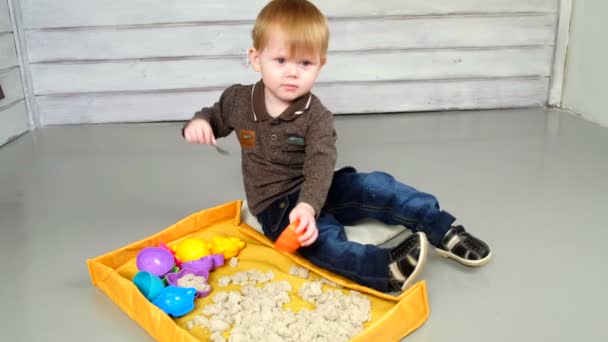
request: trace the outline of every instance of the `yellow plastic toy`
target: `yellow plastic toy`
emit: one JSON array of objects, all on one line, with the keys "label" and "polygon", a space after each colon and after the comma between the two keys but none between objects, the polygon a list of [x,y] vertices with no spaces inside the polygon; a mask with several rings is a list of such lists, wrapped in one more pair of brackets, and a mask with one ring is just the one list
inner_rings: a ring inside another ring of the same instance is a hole
[{"label": "yellow plastic toy", "polygon": [[231,258],[237,255],[241,249],[245,248],[245,243],[239,239],[234,237],[224,238],[216,236],[212,238],[211,245],[211,249],[213,254],[223,254],[225,259]]},{"label": "yellow plastic toy", "polygon": [[191,238],[185,240],[178,244],[171,247],[171,249],[175,252],[175,256],[181,263],[200,259],[201,258],[210,255],[210,246],[207,242],[197,238]]}]

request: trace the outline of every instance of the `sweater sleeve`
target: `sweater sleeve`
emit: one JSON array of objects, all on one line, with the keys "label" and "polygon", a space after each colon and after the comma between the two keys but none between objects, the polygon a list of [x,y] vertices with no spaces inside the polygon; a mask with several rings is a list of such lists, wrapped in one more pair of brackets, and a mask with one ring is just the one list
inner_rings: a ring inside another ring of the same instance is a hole
[{"label": "sweater sleeve", "polygon": [[336,135],[333,124],[333,116],[331,112],[325,111],[311,122],[311,126],[308,130],[306,140],[307,142],[305,151],[306,155],[303,169],[304,181],[300,191],[299,202],[304,202],[309,204],[314,208],[316,217],[320,216],[320,212],[325,203],[332,180],[337,156],[336,147]]},{"label": "sweater sleeve", "polygon": [[221,138],[227,136],[232,132],[233,128],[230,122],[230,118],[234,105],[236,95],[239,85],[233,85],[225,90],[220,97],[219,101],[215,103],[212,107],[204,107],[195,113],[192,119],[183,126],[182,131],[182,137],[184,134],[184,129],[191,120],[196,119],[203,119],[207,121],[212,128],[215,138]]}]

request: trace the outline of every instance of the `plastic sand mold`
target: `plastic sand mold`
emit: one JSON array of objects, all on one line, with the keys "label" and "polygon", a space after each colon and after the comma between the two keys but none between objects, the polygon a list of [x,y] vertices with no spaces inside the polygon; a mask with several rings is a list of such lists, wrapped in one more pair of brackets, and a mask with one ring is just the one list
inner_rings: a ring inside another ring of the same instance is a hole
[{"label": "plastic sand mold", "polygon": [[[359,291],[371,300],[371,320],[365,323],[363,331],[350,340],[353,341],[398,341],[422,325],[430,315],[425,282],[421,281],[398,296],[382,293],[360,285],[315,266],[296,254],[286,254],[273,249],[273,243],[263,235],[241,221],[241,201],[236,201],[193,214],[154,235],[109,253],[87,261],[92,283],[99,288],[118,306],[158,341],[182,342],[209,341],[211,333],[208,329],[197,326],[190,330],[186,326],[197,315],[201,315],[203,307],[213,303],[214,292],[236,290],[237,285],[229,285],[223,288],[217,283],[219,278],[247,270],[272,271],[275,275],[274,281],[288,280],[296,293],[292,295],[292,302],[288,304],[295,311],[306,306],[303,300],[296,300],[298,287],[308,280],[290,274],[288,270],[295,265],[310,270],[310,278],[324,278],[348,289]],[[162,243],[172,246],[190,238],[199,238],[210,242],[214,236],[239,238],[247,244],[238,254],[239,262],[237,267],[222,266],[211,272],[208,281],[213,290],[210,295],[195,301],[195,309],[185,316],[174,318],[168,315],[148,300],[138,289],[132,280],[138,272],[136,264],[136,256],[144,247],[155,247]],[[230,329],[222,336],[229,337]]]}]

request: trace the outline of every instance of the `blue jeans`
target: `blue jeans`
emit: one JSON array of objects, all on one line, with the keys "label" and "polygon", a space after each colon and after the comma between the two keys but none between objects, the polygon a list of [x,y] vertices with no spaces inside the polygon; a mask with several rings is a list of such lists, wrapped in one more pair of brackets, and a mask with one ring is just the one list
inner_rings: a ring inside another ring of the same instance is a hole
[{"label": "blue jeans", "polygon": [[[394,179],[391,175],[382,172],[360,173],[350,166],[335,172],[326,202],[317,220],[317,226],[319,233],[318,239],[310,246],[300,248],[297,252],[316,265],[361,284],[383,292],[392,290],[389,281],[389,250],[369,244],[365,245],[347,240],[344,227],[355,224],[362,219],[372,218],[389,225],[401,225],[413,231],[421,231],[425,233],[430,243],[437,247],[455,219],[452,215],[439,209],[438,200],[432,195],[421,192]],[[297,203],[299,191],[281,197],[262,211],[257,217],[267,237],[275,241],[289,222],[289,214]]]}]

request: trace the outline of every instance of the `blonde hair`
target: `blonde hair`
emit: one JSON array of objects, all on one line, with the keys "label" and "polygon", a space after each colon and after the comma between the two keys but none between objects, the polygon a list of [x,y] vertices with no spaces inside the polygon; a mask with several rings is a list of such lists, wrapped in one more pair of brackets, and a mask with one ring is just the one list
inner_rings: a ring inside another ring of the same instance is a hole
[{"label": "blonde hair", "polygon": [[253,44],[255,49],[259,51],[263,50],[267,43],[269,38],[269,32],[273,30],[278,30],[282,32],[291,56],[302,56],[308,54],[321,55],[321,63],[325,64],[329,38],[329,31],[327,21],[325,17],[316,6],[306,0],[273,0],[262,9],[257,18],[252,33]]}]

